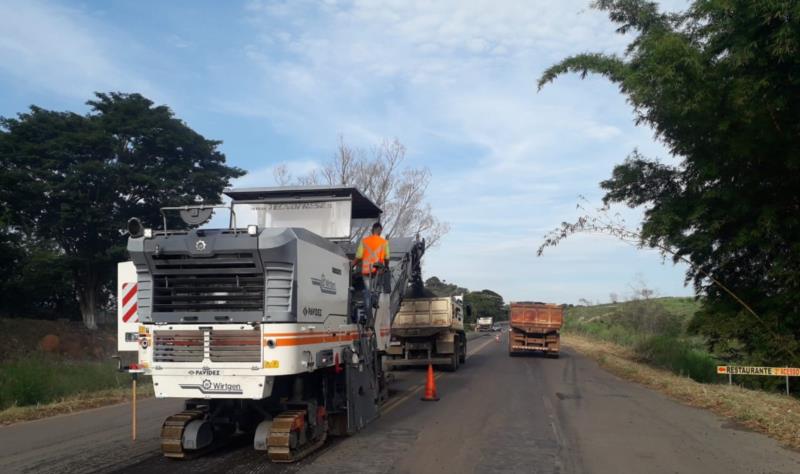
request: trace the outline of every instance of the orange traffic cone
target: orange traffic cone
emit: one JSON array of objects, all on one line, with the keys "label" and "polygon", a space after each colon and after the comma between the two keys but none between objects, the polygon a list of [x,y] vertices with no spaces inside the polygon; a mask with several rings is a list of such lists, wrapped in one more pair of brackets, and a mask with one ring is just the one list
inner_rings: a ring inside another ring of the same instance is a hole
[{"label": "orange traffic cone", "polygon": [[499,344],[500,340],[500,336],[498,333],[495,337],[496,342],[498,342]]},{"label": "orange traffic cone", "polygon": [[439,399],[436,391],[434,374],[433,369],[430,363],[428,367],[427,379],[424,396],[420,399],[423,401],[438,401]]}]

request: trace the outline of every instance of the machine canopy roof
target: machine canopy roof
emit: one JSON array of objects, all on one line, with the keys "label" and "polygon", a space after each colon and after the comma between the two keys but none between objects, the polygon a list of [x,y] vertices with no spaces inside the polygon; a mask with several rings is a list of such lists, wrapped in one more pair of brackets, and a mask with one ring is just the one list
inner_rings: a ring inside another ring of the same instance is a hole
[{"label": "machine canopy roof", "polygon": [[349,199],[352,203],[351,219],[378,219],[383,211],[356,188],[343,186],[288,186],[286,187],[267,187],[226,189],[223,193],[236,202],[290,203],[301,202],[319,202]]}]

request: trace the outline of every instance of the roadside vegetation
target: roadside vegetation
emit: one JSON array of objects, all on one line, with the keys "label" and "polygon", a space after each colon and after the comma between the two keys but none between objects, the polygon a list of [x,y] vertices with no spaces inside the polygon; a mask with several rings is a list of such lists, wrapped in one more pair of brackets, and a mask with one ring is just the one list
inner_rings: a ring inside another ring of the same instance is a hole
[{"label": "roadside vegetation", "polygon": [[[652,297],[652,290],[641,287],[630,301],[604,304],[567,307],[563,330],[566,334],[581,336],[587,340],[609,342],[624,348],[632,359],[653,367],[667,370],[679,376],[687,377],[701,383],[728,383],[728,377],[716,374],[716,365],[760,365],[759,359],[742,351],[731,350],[732,345],[710,344],[707,337],[695,329],[696,317],[703,303],[687,297]],[[733,380],[736,385],[747,388],[776,392],[785,391],[785,379],[780,377],[734,376]],[[795,382],[794,394],[800,393],[800,382]]]},{"label": "roadside vegetation", "polygon": [[[130,399],[131,391],[131,376],[117,371],[117,366],[114,361],[70,360],[57,355],[42,353],[36,353],[23,358],[0,363],[0,424],[6,424],[29,420],[122,402]],[[141,397],[152,396],[153,392],[149,377],[141,377],[137,392]]]},{"label": "roadside vegetation", "polygon": [[582,306],[568,308],[564,328],[565,332],[578,334],[590,338],[611,342],[630,349],[637,359],[653,366],[669,370],[679,375],[683,375],[704,383],[717,381],[716,368],[718,360],[707,351],[703,337],[689,335],[686,330],[693,314],[700,306],[691,298],[639,298],[632,301],[584,307]]},{"label": "roadside vegetation", "polygon": [[130,385],[130,376],[117,372],[115,361],[70,361],[45,354],[41,354],[23,359],[0,363],[0,410],[15,406],[23,406],[49,403],[80,394],[109,389],[122,388]]},{"label": "roadside vegetation", "polygon": [[[127,380],[128,387],[111,388],[90,392],[81,392],[58,399],[49,403],[21,406],[13,405],[0,411],[0,425],[6,425],[19,422],[28,421],[100,407],[125,402],[131,400],[131,393],[130,380]],[[153,396],[153,388],[151,384],[141,378],[137,388],[137,397],[144,398]]]},{"label": "roadside vegetation", "polygon": [[[4,343],[0,349],[0,425],[120,402],[130,397],[131,376],[117,372],[117,363],[110,358],[116,351],[116,333],[113,326],[101,326],[94,330],[89,330],[79,321],[52,321],[19,318],[15,319],[0,319],[0,334],[3,334]],[[142,378],[139,392],[143,397],[153,393],[148,378]]]}]

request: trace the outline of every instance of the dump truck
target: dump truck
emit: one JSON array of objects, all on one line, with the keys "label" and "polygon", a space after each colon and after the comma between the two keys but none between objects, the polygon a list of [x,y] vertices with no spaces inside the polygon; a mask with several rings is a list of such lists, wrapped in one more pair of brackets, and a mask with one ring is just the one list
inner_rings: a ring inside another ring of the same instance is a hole
[{"label": "dump truck", "polygon": [[[420,265],[425,240],[410,238],[390,238],[391,258],[378,270],[384,276],[365,299],[362,273],[350,271],[355,249],[353,236],[379,218],[382,211],[356,188],[332,186],[226,189],[229,205],[192,205],[162,208],[162,228],[153,228],[135,218],[128,223],[128,261],[118,264],[119,351],[136,351],[137,361],[129,371],[151,376],[156,398],[184,399],[184,409],[166,418],[161,427],[161,449],[164,456],[177,459],[199,456],[235,437],[250,436],[255,450],[262,451],[268,460],[284,463],[296,461],[321,447],[328,436],[353,434],[377,417],[388,390],[381,362],[389,341],[390,326],[406,294],[424,296]],[[212,228],[209,221],[216,210],[229,213],[228,226]]]},{"label": "dump truck", "polygon": [[446,370],[455,371],[466,361],[467,341],[464,329],[464,315],[471,312],[469,306],[465,306],[461,296],[448,297],[409,298],[402,303],[392,325],[391,337],[384,362],[387,367],[422,366],[430,364],[441,366]]},{"label": "dump truck", "polygon": [[488,332],[492,331],[493,323],[493,317],[479,317],[476,322],[476,331],[481,332]]},{"label": "dump truck", "polygon": [[537,302],[511,302],[510,307],[509,336],[509,356],[514,356],[526,353],[542,353],[552,357],[558,357],[560,348],[560,336],[559,331],[563,322],[563,311],[560,305]]}]

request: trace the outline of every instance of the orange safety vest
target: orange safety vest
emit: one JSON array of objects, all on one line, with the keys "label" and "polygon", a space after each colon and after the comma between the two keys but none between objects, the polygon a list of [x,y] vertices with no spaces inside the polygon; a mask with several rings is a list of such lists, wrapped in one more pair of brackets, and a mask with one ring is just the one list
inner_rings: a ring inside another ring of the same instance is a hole
[{"label": "orange safety vest", "polygon": [[387,240],[378,235],[369,235],[362,240],[363,253],[362,256],[362,275],[369,275],[374,272],[372,265],[376,263],[385,263],[385,252]]}]

